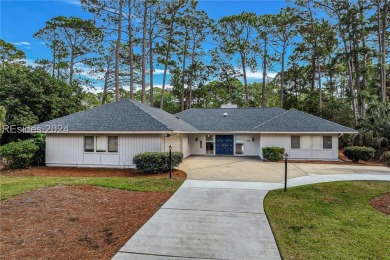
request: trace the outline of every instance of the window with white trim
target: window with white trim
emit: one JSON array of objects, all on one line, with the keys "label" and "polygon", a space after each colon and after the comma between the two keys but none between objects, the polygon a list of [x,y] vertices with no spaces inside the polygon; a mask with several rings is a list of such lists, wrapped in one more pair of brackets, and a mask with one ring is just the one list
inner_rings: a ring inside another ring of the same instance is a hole
[{"label": "window with white trim", "polygon": [[323,136],[323,149],[332,149],[332,136]]},{"label": "window with white trim", "polygon": [[291,136],[291,148],[294,149],[300,149],[300,136]]},{"label": "window with white trim", "polygon": [[87,152],[94,152],[94,141],[95,137],[93,136],[85,136],[84,139],[84,151]]},{"label": "window with white trim", "polygon": [[119,140],[118,136],[108,136],[108,152],[118,152],[118,138]]},{"label": "window with white trim", "polygon": [[84,152],[97,152],[102,153],[107,152],[111,153],[118,152],[119,138],[118,136],[84,136]]}]

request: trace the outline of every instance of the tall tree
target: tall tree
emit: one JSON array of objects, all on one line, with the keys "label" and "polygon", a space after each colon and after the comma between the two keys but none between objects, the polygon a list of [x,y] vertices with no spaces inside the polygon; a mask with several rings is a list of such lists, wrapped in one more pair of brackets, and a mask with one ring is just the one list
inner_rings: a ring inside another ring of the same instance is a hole
[{"label": "tall tree", "polygon": [[46,22],[45,27],[39,30],[36,35],[46,39],[45,35],[58,35],[58,41],[62,43],[68,55],[69,61],[69,84],[72,84],[75,72],[75,65],[88,63],[89,55],[98,49],[103,37],[102,31],[98,28],[97,28],[92,20],[85,20],[75,17],[70,17],[58,16]]},{"label": "tall tree", "polygon": [[160,108],[163,109],[164,105],[164,96],[167,72],[168,72],[168,67],[171,63],[172,46],[174,42],[174,38],[176,31],[177,19],[181,16],[181,12],[182,8],[186,6],[189,0],[179,0],[175,1],[167,1],[161,14],[161,18],[163,30],[162,32],[165,36],[162,45],[160,49],[162,52],[162,56],[160,59],[160,63],[163,63],[164,67],[162,87],[161,94],[160,104]]},{"label": "tall tree", "polygon": [[247,66],[253,71],[256,67],[256,61],[254,53],[256,46],[254,45],[255,31],[255,25],[257,18],[256,14],[244,12],[239,15],[225,16],[219,20],[216,29],[216,40],[219,46],[218,47],[230,57],[233,58],[235,54],[238,54],[243,76],[245,92],[245,99],[247,103],[249,99],[247,77]]},{"label": "tall tree", "polygon": [[0,39],[0,55],[1,63],[3,64],[12,62],[26,58],[25,57],[25,53],[22,51],[18,49],[12,44]]},{"label": "tall tree", "polygon": [[284,102],[284,89],[285,91],[284,82],[284,75],[285,67],[287,52],[288,47],[292,44],[297,33],[295,24],[299,18],[294,14],[294,10],[289,7],[281,10],[278,14],[274,16],[274,23],[276,27],[276,31],[275,32],[277,40],[277,44],[279,45],[278,51],[280,55],[280,62],[281,66],[280,75],[280,107],[283,108]]}]

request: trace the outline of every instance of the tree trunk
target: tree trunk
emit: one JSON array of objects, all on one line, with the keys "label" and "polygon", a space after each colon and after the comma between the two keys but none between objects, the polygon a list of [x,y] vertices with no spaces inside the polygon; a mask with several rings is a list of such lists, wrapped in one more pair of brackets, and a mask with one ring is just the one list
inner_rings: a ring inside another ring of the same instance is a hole
[{"label": "tree trunk", "polygon": [[262,90],[261,103],[261,107],[266,107],[266,86],[267,68],[267,37],[265,37],[264,40],[264,49],[263,54],[264,52],[263,59],[263,75]]},{"label": "tree trunk", "polygon": [[120,56],[119,58],[121,41],[122,25],[122,16],[123,0],[120,0],[119,3],[119,7],[118,26],[118,32],[116,45],[115,54],[115,97],[116,101],[119,101],[120,97],[120,93],[119,75],[119,62]]},{"label": "tree trunk", "polygon": [[186,61],[187,43],[187,35],[185,35],[184,45],[183,52],[182,70],[181,85],[181,111],[184,111],[184,102],[185,80],[185,71]]},{"label": "tree trunk", "polygon": [[102,99],[102,105],[106,103],[106,99],[108,84],[109,73],[109,69],[110,69],[108,65],[105,75],[104,82],[103,90]]},{"label": "tree trunk", "polygon": [[384,0],[383,12],[384,16],[382,19],[382,34],[381,32],[382,37],[381,50],[382,48],[381,57],[381,100],[382,102],[386,102],[387,95],[386,90],[387,92],[386,81],[387,76],[386,73],[386,63],[387,43],[387,33],[388,35],[387,28],[387,22],[388,8],[389,2],[386,0]]},{"label": "tree trunk", "polygon": [[150,100],[149,100],[151,108],[152,107],[154,107],[154,77],[153,56],[153,26],[152,21],[153,15],[152,11],[150,11],[149,16],[149,67],[150,73],[149,71],[150,81],[150,88],[149,92]]},{"label": "tree trunk", "polygon": [[128,23],[129,43],[129,53],[130,59],[129,63],[130,81],[130,99],[134,99],[134,59],[133,40],[133,36],[132,17],[132,12],[131,1],[133,0],[129,0],[128,17]]},{"label": "tree trunk", "polygon": [[321,65],[319,57],[317,61],[318,63],[318,79],[319,89],[318,87],[319,95],[319,116],[322,117],[322,88],[321,71]]},{"label": "tree trunk", "polygon": [[56,47],[54,42],[53,50],[53,54],[52,69],[52,76],[54,79],[55,75],[56,59]]},{"label": "tree trunk", "polygon": [[142,61],[141,78],[142,76],[141,83],[142,90],[141,97],[141,103],[145,103],[146,87],[146,44],[147,24],[147,1],[144,1],[144,11],[143,24],[142,43]]},{"label": "tree trunk", "polygon": [[170,51],[172,34],[173,30],[173,24],[172,22],[170,29],[169,38],[168,38],[166,54],[165,59],[164,69],[163,76],[163,80],[161,92],[160,107],[160,109],[163,109],[164,103],[165,86],[166,82],[166,78],[168,66],[168,60],[170,56]]},{"label": "tree trunk", "polygon": [[284,76],[285,56],[285,48],[283,45],[282,56],[281,69],[280,78],[281,82],[280,95],[280,106],[283,110],[284,102]]},{"label": "tree trunk", "polygon": [[248,88],[246,73],[246,66],[245,68],[246,62],[246,58],[244,53],[240,52],[241,62],[242,63],[243,77],[244,81],[245,95],[246,106],[248,106],[249,97]]},{"label": "tree trunk", "polygon": [[69,84],[72,85],[73,78],[74,72],[74,65],[75,61],[74,63],[75,56],[74,51],[74,47],[72,47],[71,55],[70,60],[70,67],[69,80]]}]

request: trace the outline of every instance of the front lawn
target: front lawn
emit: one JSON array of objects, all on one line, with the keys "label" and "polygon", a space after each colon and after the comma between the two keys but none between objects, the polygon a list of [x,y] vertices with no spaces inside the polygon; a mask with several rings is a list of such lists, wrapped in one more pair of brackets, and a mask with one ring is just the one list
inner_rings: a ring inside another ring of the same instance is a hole
[{"label": "front lawn", "polygon": [[[166,174],[144,174],[129,170],[110,170],[90,169],[86,170],[70,169],[53,170],[48,168],[38,168],[19,171],[6,172],[7,176],[0,175],[0,255],[5,259],[111,259],[114,255],[126,242],[170,197],[179,187],[185,179],[185,173],[174,171],[174,179],[168,179]],[[107,177],[111,171],[122,177]],[[79,172],[86,177],[74,177]],[[56,174],[66,175],[60,177]]]},{"label": "front lawn", "polygon": [[41,188],[59,185],[69,186],[82,185],[87,185],[107,187],[121,189],[137,191],[173,192],[177,190],[185,179],[172,179],[156,177],[156,175],[150,175],[150,177],[127,178],[125,177],[44,177],[28,176],[24,177],[8,176],[0,176],[0,201],[16,195],[26,192]]},{"label": "front lawn", "polygon": [[350,182],[338,182],[309,185],[291,188],[286,193],[282,190],[271,191],[265,198],[265,210],[273,231],[282,256],[285,259],[390,259],[390,217],[374,208],[369,204],[370,200],[390,192],[390,182],[370,181],[352,181]]}]

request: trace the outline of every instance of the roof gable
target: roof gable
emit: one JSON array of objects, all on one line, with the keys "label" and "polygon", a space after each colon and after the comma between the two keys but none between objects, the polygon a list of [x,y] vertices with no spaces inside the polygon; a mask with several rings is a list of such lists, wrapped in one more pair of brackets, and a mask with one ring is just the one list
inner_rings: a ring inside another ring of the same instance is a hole
[{"label": "roof gable", "polygon": [[253,128],[249,131],[258,132],[298,132],[320,132],[324,133],[328,132],[337,133],[355,133],[355,130],[318,117],[312,115],[295,109],[291,109],[268,121],[264,122]]},{"label": "roof gable", "polygon": [[48,125],[51,126],[60,126],[63,128],[67,125],[69,131],[147,131],[194,131],[196,129],[180,119],[175,118],[175,116],[162,110],[150,107],[133,100],[125,99],[120,100],[120,101],[103,105],[84,111],[76,113],[36,125],[32,127],[40,127],[44,130],[46,130]]},{"label": "roof gable", "polygon": [[[285,112],[285,110],[278,108],[224,108],[202,109],[193,108],[176,114],[176,116],[182,119],[196,128],[201,131],[215,132],[238,131],[248,131],[261,123],[269,120]],[[223,116],[226,112],[227,116]]]}]

